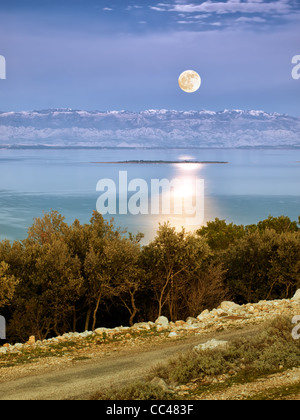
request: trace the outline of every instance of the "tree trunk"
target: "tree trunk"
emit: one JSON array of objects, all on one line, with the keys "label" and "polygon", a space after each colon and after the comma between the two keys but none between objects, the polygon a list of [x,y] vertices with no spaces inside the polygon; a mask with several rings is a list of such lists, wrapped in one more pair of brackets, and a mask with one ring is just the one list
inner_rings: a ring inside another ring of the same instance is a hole
[{"label": "tree trunk", "polygon": [[73,309],[73,324],[72,329],[73,327],[73,332],[76,332],[77,316],[76,318],[76,308],[74,304]]},{"label": "tree trunk", "polygon": [[162,309],[165,303],[164,301],[163,303],[164,294],[167,287],[169,283],[172,276],[170,271],[167,276],[167,279],[161,291],[160,296],[158,302],[159,307],[158,310],[158,319],[162,314]]},{"label": "tree trunk", "polygon": [[101,298],[101,294],[99,294],[96,304],[95,310],[94,310],[93,314],[93,318],[92,331],[96,330],[95,329],[96,323],[96,319],[97,313],[99,306]]},{"label": "tree trunk", "polygon": [[136,315],[138,311],[138,310],[135,304],[134,293],[132,292],[130,292],[131,299],[132,311],[130,313],[130,318],[129,322],[130,326],[133,326],[133,320]]},{"label": "tree trunk", "polygon": [[85,326],[85,331],[88,331],[90,319],[91,313],[91,309],[89,308],[86,315]]}]

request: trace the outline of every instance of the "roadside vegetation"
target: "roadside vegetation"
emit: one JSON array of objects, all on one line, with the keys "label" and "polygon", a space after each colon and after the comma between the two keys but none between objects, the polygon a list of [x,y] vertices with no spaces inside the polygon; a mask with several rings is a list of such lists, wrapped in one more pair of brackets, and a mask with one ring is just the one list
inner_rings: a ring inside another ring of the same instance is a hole
[{"label": "roadside vegetation", "polygon": [[299,223],[284,216],[271,217],[254,225],[240,226],[217,219],[200,228],[194,233],[189,233],[184,230],[178,231],[168,224],[159,225],[154,239],[147,246],[141,246],[142,233],[134,236],[117,228],[114,223],[105,221],[101,215],[95,212],[88,224],[82,224],[77,220],[70,226],[58,212],[53,211],[34,221],[25,240],[12,243],[5,241],[0,242],[0,311],[7,321],[7,337],[9,342],[25,342],[33,335],[40,340],[73,331],[93,330],[98,327],[130,326],[134,323],[153,320],[162,315],[173,321],[197,316],[205,309],[211,310],[225,300],[232,300],[240,304],[262,300],[290,298],[300,286],[300,232]]},{"label": "roadside vegetation", "polygon": [[[176,357],[167,363],[159,365],[150,372],[146,382],[139,382],[125,386],[119,389],[111,389],[105,392],[100,392],[93,396],[93,399],[104,400],[134,400],[197,399],[204,393],[209,396],[210,392],[222,391],[235,384],[246,384],[269,375],[283,372],[292,368],[299,367],[300,353],[300,340],[294,340],[291,335],[291,325],[290,320],[283,317],[278,317],[262,326],[260,332],[253,336],[246,338],[240,338],[233,341],[225,348],[192,351]],[[286,387],[281,387],[260,393],[252,399],[263,399],[286,398],[290,395],[300,393],[300,379],[297,384]],[[187,390],[183,395],[181,389]],[[161,385],[157,379],[163,380]]]}]

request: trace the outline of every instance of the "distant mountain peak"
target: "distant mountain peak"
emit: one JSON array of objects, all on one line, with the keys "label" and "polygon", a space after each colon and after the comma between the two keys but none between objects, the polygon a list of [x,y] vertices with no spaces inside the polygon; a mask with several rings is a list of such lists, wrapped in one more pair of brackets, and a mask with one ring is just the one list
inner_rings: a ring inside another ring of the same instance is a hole
[{"label": "distant mountain peak", "polygon": [[18,146],[22,145],[33,146],[39,145],[48,146],[119,147],[266,147],[300,147],[300,119],[277,113],[268,113],[262,110],[242,110],[238,109],[217,111],[207,110],[185,110],[150,109],[137,112],[122,110],[91,111],[66,108],[50,109],[16,112],[0,112],[0,147]]}]

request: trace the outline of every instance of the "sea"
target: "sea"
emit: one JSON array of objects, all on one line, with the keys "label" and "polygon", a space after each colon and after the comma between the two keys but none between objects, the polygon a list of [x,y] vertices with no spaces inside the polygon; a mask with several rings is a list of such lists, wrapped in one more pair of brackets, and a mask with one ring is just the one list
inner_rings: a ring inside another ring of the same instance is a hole
[{"label": "sea", "polygon": [[[284,215],[298,221],[300,213],[300,149],[54,149],[48,148],[26,149],[0,149],[0,240],[7,239],[13,241],[25,239],[29,228],[37,217],[43,217],[44,213],[55,210],[64,216],[67,223],[72,224],[76,218],[82,223],[89,223],[94,211],[103,212],[103,217],[108,220],[114,219],[115,226],[133,234],[144,233],[142,244],[146,244],[154,238],[160,223],[167,221],[178,229],[195,230],[209,221],[218,218],[231,223],[248,225],[266,219],[269,215],[276,216]],[[174,202],[167,211],[160,201],[155,211],[151,206],[153,189],[152,181],[179,181],[180,186],[176,194],[182,194],[183,212],[175,212]],[[185,200],[190,199],[190,213],[184,206]],[[142,195],[147,193],[148,206]],[[128,200],[128,207],[123,208]],[[122,212],[120,206],[122,200]]]}]

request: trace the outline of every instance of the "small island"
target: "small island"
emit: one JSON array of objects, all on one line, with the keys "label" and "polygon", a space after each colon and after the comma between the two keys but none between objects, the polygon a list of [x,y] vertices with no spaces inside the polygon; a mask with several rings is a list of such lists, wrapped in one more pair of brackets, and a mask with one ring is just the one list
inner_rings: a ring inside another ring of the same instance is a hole
[{"label": "small island", "polygon": [[173,161],[159,160],[129,160],[125,161],[121,161],[101,162],[92,162],[90,163],[97,164],[227,164],[230,162],[222,161],[208,161],[188,160],[177,160]]}]

